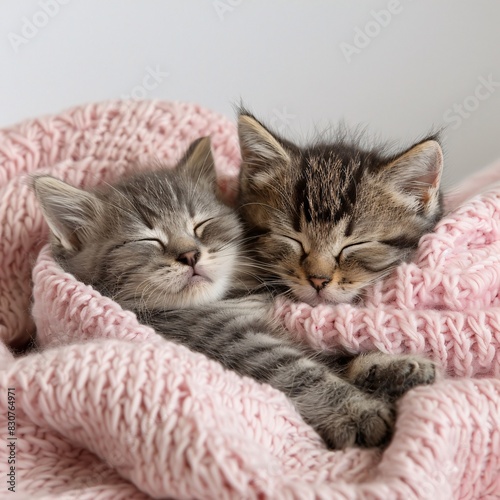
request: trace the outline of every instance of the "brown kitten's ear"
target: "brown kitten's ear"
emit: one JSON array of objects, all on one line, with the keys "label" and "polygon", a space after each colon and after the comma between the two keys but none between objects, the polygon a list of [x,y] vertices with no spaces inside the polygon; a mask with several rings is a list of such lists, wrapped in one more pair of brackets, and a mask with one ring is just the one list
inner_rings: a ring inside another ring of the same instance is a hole
[{"label": "brown kitten's ear", "polygon": [[177,168],[190,172],[196,180],[203,178],[215,186],[216,182],[215,162],[212,154],[210,137],[203,137],[194,141],[189,147],[184,156],[180,161]]},{"label": "brown kitten's ear", "polygon": [[392,182],[406,194],[410,195],[425,205],[432,203],[439,194],[439,189],[443,167],[443,155],[441,147],[436,140],[430,139],[416,145],[388,164],[384,169]]},{"label": "brown kitten's ear", "polygon": [[246,170],[246,175],[255,179],[261,178],[265,182],[266,172],[277,163],[284,163],[290,160],[289,154],[276,138],[259,122],[253,116],[243,113],[239,115],[238,124],[238,132],[242,158],[242,170]]},{"label": "brown kitten's ear", "polygon": [[50,176],[33,177],[32,184],[37,198],[41,205],[42,211],[52,233],[66,250],[72,251],[80,249],[95,219],[101,216],[104,210],[103,204],[95,195],[69,185],[62,181]]}]

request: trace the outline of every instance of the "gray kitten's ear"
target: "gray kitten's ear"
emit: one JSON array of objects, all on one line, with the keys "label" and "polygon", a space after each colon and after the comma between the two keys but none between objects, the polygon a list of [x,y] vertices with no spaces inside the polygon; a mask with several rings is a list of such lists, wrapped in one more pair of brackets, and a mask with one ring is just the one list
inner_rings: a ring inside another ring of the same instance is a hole
[{"label": "gray kitten's ear", "polygon": [[70,251],[79,250],[95,220],[103,214],[104,208],[102,202],[95,195],[74,187],[60,180],[50,176],[40,176],[33,178],[32,183],[36,196],[41,205],[43,214],[53,234],[64,248]]},{"label": "gray kitten's ear", "polygon": [[238,124],[238,133],[243,163],[241,168],[248,171],[246,175],[250,175],[257,181],[261,176],[264,183],[267,171],[277,163],[287,163],[290,159],[289,155],[278,139],[257,120],[251,115],[243,113],[239,115]]},{"label": "gray kitten's ear", "polygon": [[425,205],[431,203],[439,194],[439,189],[443,167],[443,153],[440,145],[435,139],[428,139],[414,146],[404,153],[389,163],[384,169],[390,180],[397,187],[406,194],[410,195]]},{"label": "gray kitten's ear", "polygon": [[184,156],[180,161],[177,168],[190,172],[196,180],[204,178],[214,185],[216,184],[216,179],[215,164],[211,149],[211,144],[210,137],[203,137],[194,141],[189,147]]}]

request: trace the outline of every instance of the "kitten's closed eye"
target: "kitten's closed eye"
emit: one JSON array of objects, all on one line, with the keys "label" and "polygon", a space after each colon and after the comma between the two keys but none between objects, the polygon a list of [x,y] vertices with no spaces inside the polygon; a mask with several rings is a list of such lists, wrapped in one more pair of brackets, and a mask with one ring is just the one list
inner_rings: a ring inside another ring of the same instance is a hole
[{"label": "kitten's closed eye", "polygon": [[289,245],[293,247],[294,251],[298,253],[303,255],[307,255],[308,253],[303,242],[297,238],[288,235],[276,233],[270,233],[270,236],[276,239],[284,242]]},{"label": "kitten's closed eye", "polygon": [[167,250],[166,249],[166,245],[160,240],[156,238],[144,238],[142,239],[136,240],[133,242],[138,243],[144,243],[148,244],[153,245],[163,251]]},{"label": "kitten's closed eye", "polygon": [[165,251],[166,245],[158,239],[154,238],[145,238],[143,239],[133,240],[129,240],[123,241],[115,245],[108,250],[108,254],[123,247],[129,247],[134,245],[138,245],[145,246],[143,245],[153,246],[160,250]]},{"label": "kitten's closed eye", "polygon": [[361,253],[358,251],[365,249],[371,245],[377,242],[366,241],[362,241],[364,242],[349,244],[342,248],[336,259],[339,263],[343,262],[357,253]]},{"label": "kitten's closed eye", "polygon": [[119,244],[114,246],[112,250],[118,249],[122,247],[131,247],[135,245],[140,248],[148,247],[150,248],[154,248],[163,252],[167,251],[166,250],[166,244],[160,240],[156,238],[142,238],[144,239],[131,240],[125,241]]},{"label": "kitten's closed eye", "polygon": [[197,238],[202,238],[204,230],[210,223],[214,222],[216,218],[212,217],[196,224],[195,225],[193,229],[195,234]]},{"label": "kitten's closed eye", "polygon": [[400,262],[402,258],[401,250],[386,244],[379,242],[374,241],[370,242],[365,242],[349,245],[343,248],[339,256],[339,264],[348,263],[349,260],[358,262],[366,269],[373,272],[380,272],[385,270]]}]

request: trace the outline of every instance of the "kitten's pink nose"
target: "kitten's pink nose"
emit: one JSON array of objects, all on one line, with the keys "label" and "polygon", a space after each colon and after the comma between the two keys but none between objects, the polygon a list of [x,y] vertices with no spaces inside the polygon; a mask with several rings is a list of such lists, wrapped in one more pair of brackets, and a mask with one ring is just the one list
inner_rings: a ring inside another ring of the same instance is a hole
[{"label": "kitten's pink nose", "polygon": [[194,268],[195,265],[198,261],[201,253],[196,250],[192,250],[192,251],[185,252],[181,254],[177,257],[177,261]]},{"label": "kitten's pink nose", "polygon": [[326,277],[311,276],[310,275],[309,280],[311,284],[318,292],[322,289],[331,281],[330,279]]}]

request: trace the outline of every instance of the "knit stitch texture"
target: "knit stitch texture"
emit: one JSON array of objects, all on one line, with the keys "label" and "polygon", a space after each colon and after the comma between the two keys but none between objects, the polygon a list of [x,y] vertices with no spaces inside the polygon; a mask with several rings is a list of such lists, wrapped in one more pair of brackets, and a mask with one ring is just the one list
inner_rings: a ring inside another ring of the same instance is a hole
[{"label": "knit stitch texture", "polygon": [[[422,238],[415,262],[401,265],[391,277],[370,289],[363,305],[316,306],[277,301],[276,314],[294,336],[304,338],[316,348],[327,349],[341,345],[359,352],[375,348],[392,353],[423,353],[435,359],[447,375],[435,385],[413,389],[399,403],[395,436],[386,451],[351,449],[333,452],[326,450],[318,436],[302,420],[285,396],[272,388],[223,369],[219,364],[159,337],[151,328],[140,325],[133,314],[61,270],[51,257],[46,243],[47,229],[26,177],[31,173],[49,173],[83,188],[110,181],[157,158],[172,166],[193,139],[210,134],[221,187],[229,199],[234,193],[239,160],[235,124],[198,106],[184,103],[116,101],[78,107],[54,116],[34,120],[0,131],[0,364],[0,477],[0,498],[7,498],[7,388],[15,388],[17,498],[143,499],[148,498],[258,499],[369,498],[475,499],[500,497],[500,298],[500,186],[491,182],[500,180],[500,163],[470,180],[447,199],[449,213],[433,233]],[[36,330],[41,349],[22,358],[14,358],[6,346],[20,343]]]}]

